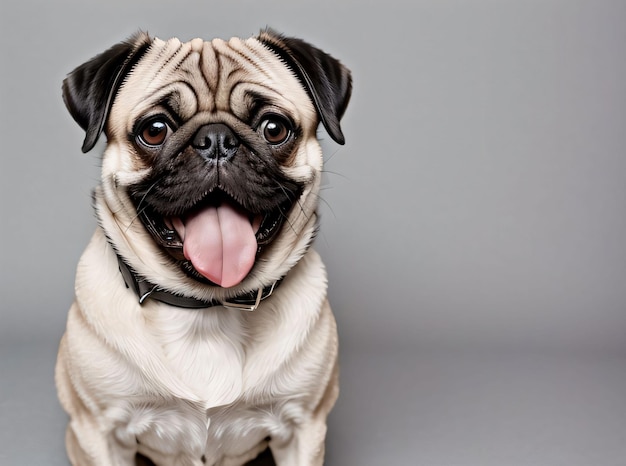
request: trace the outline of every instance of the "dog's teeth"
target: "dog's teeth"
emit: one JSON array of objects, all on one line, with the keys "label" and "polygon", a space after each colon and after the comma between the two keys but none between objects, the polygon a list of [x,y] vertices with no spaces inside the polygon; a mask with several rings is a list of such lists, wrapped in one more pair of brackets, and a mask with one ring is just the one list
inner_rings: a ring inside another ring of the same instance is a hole
[{"label": "dog's teeth", "polygon": [[262,215],[258,215],[253,218],[251,223],[252,225],[253,230],[255,234],[258,233],[259,230],[263,219],[263,216]]},{"label": "dog's teeth", "polygon": [[166,224],[171,224],[171,228],[175,230],[182,241],[184,241],[185,237],[185,226],[183,222],[180,217],[174,217],[174,218],[166,220]]}]

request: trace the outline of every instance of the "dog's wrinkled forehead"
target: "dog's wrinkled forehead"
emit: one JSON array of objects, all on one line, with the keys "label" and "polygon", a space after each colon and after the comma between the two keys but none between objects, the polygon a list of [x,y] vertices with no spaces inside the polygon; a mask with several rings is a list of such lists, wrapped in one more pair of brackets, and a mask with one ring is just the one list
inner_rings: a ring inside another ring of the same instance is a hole
[{"label": "dog's wrinkled forehead", "polygon": [[154,39],[146,54],[141,58],[140,66],[135,66],[120,89],[112,110],[113,121],[122,121],[117,118],[128,118],[128,124],[150,112],[154,107],[163,107],[184,121],[199,113],[215,114],[224,112],[234,115],[245,122],[258,106],[273,107],[288,114],[298,124],[315,123],[315,109],[306,92],[292,71],[270,50],[255,38],[245,40],[234,38],[226,42],[220,39],[209,41],[198,39],[183,43],[175,38],[167,41]]},{"label": "dog's wrinkled forehead", "polygon": [[298,38],[286,37],[268,29],[249,39],[214,40],[208,43],[197,38],[185,44],[176,39],[165,41],[150,38],[146,33],[139,33],[115,45],[73,70],[63,82],[63,100],[73,118],[85,131],[82,152],[89,152],[104,130],[108,136],[128,131],[127,122],[145,116],[155,105],[183,122],[194,115],[216,119],[218,113],[245,120],[245,111],[251,107],[257,111],[273,106],[277,113],[293,122],[306,134],[320,122],[335,142],[343,145],[345,141],[340,122],[350,99],[352,87],[351,72],[337,60],[320,49]]}]

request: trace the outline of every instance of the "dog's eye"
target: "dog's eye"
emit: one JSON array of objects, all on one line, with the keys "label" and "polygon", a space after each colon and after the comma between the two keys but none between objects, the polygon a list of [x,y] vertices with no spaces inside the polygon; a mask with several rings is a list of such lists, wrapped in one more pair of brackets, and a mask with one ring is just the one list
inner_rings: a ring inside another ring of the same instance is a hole
[{"label": "dog's eye", "polygon": [[272,145],[279,145],[286,141],[291,135],[291,127],[289,123],[282,118],[276,116],[272,116],[261,121],[260,127],[259,127],[265,140]]},{"label": "dog's eye", "polygon": [[159,146],[164,143],[170,131],[168,124],[165,121],[157,119],[158,120],[152,120],[143,125],[138,136],[139,140],[144,144],[151,147]]}]

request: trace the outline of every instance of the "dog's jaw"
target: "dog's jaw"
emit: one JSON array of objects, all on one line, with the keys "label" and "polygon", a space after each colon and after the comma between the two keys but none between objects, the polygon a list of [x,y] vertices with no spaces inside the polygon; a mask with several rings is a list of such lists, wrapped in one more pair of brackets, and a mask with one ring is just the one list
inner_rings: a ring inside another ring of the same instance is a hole
[{"label": "dog's jaw", "polygon": [[[189,276],[198,281],[228,288],[236,285],[243,281],[254,265],[258,256],[269,246],[279,233],[295,204],[292,200],[288,199],[267,213],[252,213],[222,193],[214,193],[180,216],[160,216],[149,206],[138,207],[139,217],[157,245],[167,252]],[[300,195],[300,190],[292,195],[297,199]]]}]

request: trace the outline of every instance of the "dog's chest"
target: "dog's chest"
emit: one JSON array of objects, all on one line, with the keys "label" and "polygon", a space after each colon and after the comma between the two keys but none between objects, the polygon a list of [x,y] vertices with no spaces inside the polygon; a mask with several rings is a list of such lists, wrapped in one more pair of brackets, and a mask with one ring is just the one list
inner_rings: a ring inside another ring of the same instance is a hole
[{"label": "dog's chest", "polygon": [[162,347],[165,363],[180,380],[202,399],[207,407],[225,405],[231,403],[241,395],[243,390],[243,374],[245,359],[245,323],[241,314],[208,311],[198,312],[168,308],[165,312],[154,312],[146,323],[149,330]]},{"label": "dog's chest", "polygon": [[[179,445],[189,444],[195,446],[191,450],[202,447],[207,464],[221,464],[225,457],[236,458],[265,447],[267,438],[286,439],[292,434],[286,417],[300,414],[303,410],[302,401],[286,395],[286,389],[274,380],[274,365],[282,358],[276,358],[279,352],[271,350],[273,364],[266,364],[267,358],[254,342],[267,331],[277,340],[286,340],[276,326],[267,326],[264,332],[252,327],[247,314],[236,312],[193,312],[169,309],[165,312],[152,314],[146,323],[153,336],[160,342],[167,365],[178,378],[203,400],[206,409],[195,408],[181,400],[166,405],[152,404],[144,414],[136,412],[128,428],[132,431],[143,430],[138,437],[141,442],[158,450],[164,447],[161,439],[184,437],[173,442]],[[267,399],[268,385],[274,387],[272,399]],[[137,429],[138,424],[145,425],[146,429]]]}]

